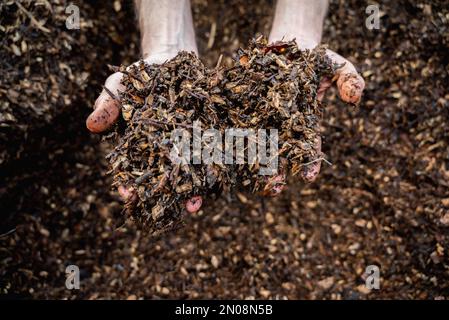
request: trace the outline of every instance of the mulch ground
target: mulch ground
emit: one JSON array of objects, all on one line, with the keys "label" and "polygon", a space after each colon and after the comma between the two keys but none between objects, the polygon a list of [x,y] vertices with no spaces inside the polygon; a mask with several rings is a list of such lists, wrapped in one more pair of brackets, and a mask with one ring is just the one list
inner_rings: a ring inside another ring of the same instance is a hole
[{"label": "mulch ground", "polygon": [[[88,83],[83,94],[68,92],[71,102],[64,107],[72,112],[57,113],[20,139],[21,153],[10,148],[0,169],[0,210],[2,214],[0,244],[0,292],[24,297],[85,299],[100,298],[294,298],[308,299],[449,298],[449,134],[446,128],[449,121],[448,69],[449,11],[444,1],[430,1],[426,5],[404,1],[379,1],[382,18],[380,30],[365,29],[367,1],[332,1],[325,27],[324,42],[356,64],[368,84],[362,103],[357,109],[339,102],[334,89],[327,96],[329,104],[323,124],[323,150],[332,166],[324,164],[318,181],[308,185],[291,181],[286,192],[276,199],[263,199],[244,194],[207,203],[198,215],[189,217],[186,228],[157,238],[147,236],[130,223],[118,223],[121,207],[118,195],[111,189],[104,156],[109,148],[85,130],[84,121],[107,72],[106,61],[112,64],[129,63],[138,58],[137,39],[132,10],[124,1],[114,1],[103,15],[87,10],[86,21],[96,21],[99,30],[96,36],[85,41],[106,51],[105,58],[90,60]],[[216,1],[194,0],[193,8],[200,51],[208,65],[214,65],[224,49],[225,61],[238,46],[244,46],[257,32],[268,33],[274,6],[273,1]],[[14,60],[2,59],[0,69],[7,75],[0,85],[0,101],[15,104],[7,92],[16,76],[13,66],[25,69],[26,57],[15,55]],[[81,290],[70,291],[65,288],[65,266],[75,264],[81,268]],[[364,284],[365,267],[372,264],[380,266],[380,290],[366,291]],[[24,18],[21,30],[33,30],[33,40],[27,45],[48,43],[47,37]],[[14,56],[13,37],[1,42],[0,57]],[[123,43],[113,42],[110,23],[125,29],[117,34],[126,35]],[[50,110],[68,101],[50,99]],[[58,78],[63,76],[58,67],[47,71]],[[72,38],[74,46],[86,31],[82,30]],[[81,72],[86,66],[81,62],[70,67]],[[45,26],[51,30],[59,25],[49,19]],[[17,114],[17,121],[26,121],[30,115]],[[1,25],[12,22],[2,14]],[[36,104],[38,94],[29,97]]]}]

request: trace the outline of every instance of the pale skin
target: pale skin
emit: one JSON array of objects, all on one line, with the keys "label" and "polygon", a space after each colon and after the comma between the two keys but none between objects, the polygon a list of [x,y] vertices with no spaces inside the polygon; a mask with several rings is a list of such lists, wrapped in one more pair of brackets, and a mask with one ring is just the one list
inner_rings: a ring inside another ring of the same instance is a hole
[{"label": "pale skin", "polygon": [[[141,34],[141,46],[143,59],[149,63],[161,63],[175,56],[180,51],[184,50],[198,53],[196,42],[190,6],[190,0],[134,0]],[[328,0],[278,0],[273,24],[269,38],[270,42],[295,39],[300,47],[304,49],[312,49],[321,42],[323,23],[328,5]],[[356,104],[360,101],[365,84],[363,79],[358,73],[353,64],[343,57],[328,49],[327,54],[335,63],[344,64],[337,72],[336,83],[340,96],[343,101]],[[111,98],[104,89],[94,104],[94,110],[86,122],[87,128],[94,133],[101,133],[108,129],[116,122],[120,115],[120,104]],[[111,92],[115,94],[124,89],[120,82],[122,73],[114,73],[106,80],[105,85]],[[321,167],[321,162],[315,162],[304,169],[303,176],[307,181],[315,181]],[[202,204],[202,197],[196,196],[187,201],[185,205],[188,212],[193,213],[199,210]],[[275,195],[281,192],[283,187],[284,176],[275,176],[268,182],[273,185],[271,194]],[[132,200],[135,196],[133,189],[121,186],[117,189],[124,200]],[[321,82],[318,95],[319,99],[323,99],[325,92],[332,84],[332,79],[326,79]],[[321,138],[317,142],[317,149],[321,151]]]}]

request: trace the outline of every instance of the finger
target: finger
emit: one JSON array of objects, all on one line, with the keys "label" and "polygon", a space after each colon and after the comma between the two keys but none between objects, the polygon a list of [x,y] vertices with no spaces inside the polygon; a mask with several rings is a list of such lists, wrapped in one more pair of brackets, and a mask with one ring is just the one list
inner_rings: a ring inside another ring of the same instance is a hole
[{"label": "finger", "polygon": [[339,91],[340,97],[342,100],[348,103],[358,104],[360,102],[365,85],[363,78],[359,74],[349,73],[343,73],[339,75],[337,82],[337,86]]},{"label": "finger", "polygon": [[[104,131],[110,128],[117,120],[119,116],[120,112],[120,105],[119,101],[114,99],[104,88],[100,95],[96,101],[94,106],[94,110],[89,116],[86,121],[86,125],[89,130],[94,133],[99,133]],[[113,94],[117,97],[119,92],[125,90],[121,83],[122,73],[114,73],[106,80],[105,87]]]},{"label": "finger", "polygon": [[272,176],[267,178],[267,182],[261,195],[274,197],[280,194],[286,187],[286,172],[285,168],[287,167],[287,161],[286,159],[281,157],[280,160],[278,174]]},{"label": "finger", "polygon": [[327,54],[335,63],[344,65],[341,68],[337,70],[337,87],[339,91],[340,98],[344,101],[348,103],[352,103],[356,104],[360,102],[363,91],[365,87],[365,83],[363,78],[359,75],[356,69],[353,64],[346,59],[334,52],[328,49]]},{"label": "finger", "polygon": [[122,199],[126,202],[132,202],[136,200],[137,198],[136,193],[135,193],[133,188],[131,187],[129,188],[122,185],[121,184],[118,188],[118,191]]},{"label": "finger", "polygon": [[[118,191],[122,199],[126,202],[134,202],[137,198],[133,188],[128,188],[122,185],[118,186]],[[189,199],[186,203],[186,208],[188,212],[193,213],[198,212],[202,205],[202,197],[200,196],[196,196]]]},{"label": "finger", "polygon": [[326,77],[321,80],[317,93],[317,99],[320,101],[322,101],[324,97],[325,92],[330,88],[332,84],[332,80],[329,78]]},{"label": "finger", "polygon": [[[321,165],[321,160],[320,160],[306,166],[303,171],[302,175],[305,181],[309,182],[313,182],[317,177],[320,171]],[[321,146],[322,142],[321,141],[321,137],[316,138],[315,147],[316,150],[319,155],[321,152]]]},{"label": "finger", "polygon": [[278,195],[284,190],[285,184],[285,176],[283,175],[276,175],[276,176],[269,178],[266,188],[268,192],[268,196],[269,195],[274,197]]},{"label": "finger", "polygon": [[190,213],[194,213],[200,210],[203,201],[201,196],[194,196],[186,202],[186,210]]}]

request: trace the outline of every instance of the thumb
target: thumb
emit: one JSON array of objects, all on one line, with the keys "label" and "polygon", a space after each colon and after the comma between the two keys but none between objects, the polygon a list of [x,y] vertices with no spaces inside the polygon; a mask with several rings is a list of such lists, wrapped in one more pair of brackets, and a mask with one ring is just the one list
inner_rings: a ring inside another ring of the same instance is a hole
[{"label": "thumb", "polygon": [[365,85],[363,78],[357,73],[349,72],[340,72],[337,82],[337,85],[341,99],[348,103],[358,104],[360,102],[361,98]]},{"label": "thumb", "polygon": [[337,87],[339,91],[339,95],[344,102],[356,104],[360,102],[363,91],[365,87],[364,79],[360,76],[355,67],[352,63],[343,57],[336,53],[330,50],[327,50],[327,54],[330,58],[330,59],[339,64],[344,64],[341,68],[337,70]]},{"label": "thumb", "polygon": [[121,83],[122,73],[117,72],[108,77],[105,84],[105,87],[96,101],[94,107],[94,111],[89,116],[86,121],[86,125],[89,130],[94,133],[100,133],[110,128],[115,123],[119,116],[120,112],[120,102],[112,97],[107,90],[116,96],[118,96],[119,91],[123,91],[124,87]]}]

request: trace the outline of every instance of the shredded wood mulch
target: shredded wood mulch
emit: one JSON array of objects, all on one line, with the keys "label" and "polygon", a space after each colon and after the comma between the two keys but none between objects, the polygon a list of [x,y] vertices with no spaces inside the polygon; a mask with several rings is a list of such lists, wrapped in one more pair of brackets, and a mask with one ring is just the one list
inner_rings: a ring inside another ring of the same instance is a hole
[{"label": "shredded wood mulch", "polygon": [[[446,1],[378,1],[382,16],[379,30],[367,30],[365,9],[371,1],[331,1],[323,40],[332,49],[353,61],[364,77],[367,85],[361,105],[356,109],[340,102],[334,89],[326,96],[327,106],[322,119],[323,152],[333,165],[324,165],[317,181],[309,185],[290,180],[287,191],[277,198],[262,199],[245,193],[236,193],[236,199],[219,198],[206,203],[198,215],[187,217],[189,227],[157,238],[144,234],[129,222],[116,229],[122,206],[116,193],[109,190],[113,179],[107,174],[108,165],[104,159],[109,150],[86,132],[83,122],[90,109],[67,116],[59,121],[66,131],[40,132],[40,139],[49,142],[45,150],[12,173],[17,177],[28,172],[25,179],[11,187],[8,180],[2,178],[0,190],[0,211],[9,217],[1,221],[0,252],[0,292],[26,298],[87,299],[191,298],[390,299],[449,299],[449,293],[449,142],[447,126],[449,122],[448,69],[448,9]],[[270,1],[251,1],[233,0],[219,1],[193,0],[193,9],[202,61],[210,68],[214,67],[220,54],[226,49],[223,61],[231,64],[232,53],[249,42],[256,31],[268,34],[274,4]],[[96,65],[97,81],[104,80],[106,73],[105,61],[112,64],[130,64],[139,54],[128,49],[136,39],[120,47],[125,56],[102,60]],[[118,21],[105,14],[90,17],[106,30],[112,25],[126,26],[132,18],[132,11],[124,11],[124,1],[114,1],[122,4]],[[65,287],[65,267],[71,264],[77,264],[81,271],[81,290],[68,291]],[[380,290],[366,290],[364,272],[367,265],[378,265],[380,269]],[[90,99],[81,99],[83,105],[92,104],[101,87],[99,82],[95,87],[88,86]],[[36,31],[36,39],[47,39],[43,32]],[[12,175],[3,171],[2,177]]]},{"label": "shredded wood mulch", "polygon": [[[296,177],[302,173],[306,164],[323,158],[316,145],[319,140],[319,123],[324,107],[317,97],[320,82],[324,77],[332,79],[338,66],[333,64],[327,56],[324,47],[301,51],[295,41],[268,44],[266,39],[261,37],[252,40],[247,50],[240,49],[232,66],[208,68],[192,53],[182,52],[172,59],[162,64],[147,65],[143,62],[133,66],[118,68],[124,75],[123,83],[127,89],[120,95],[123,119],[110,136],[116,140],[115,148],[108,156],[114,177],[113,187],[124,186],[137,194],[126,203],[125,212],[149,232],[158,234],[165,230],[172,230],[182,223],[185,202],[192,197],[228,193],[237,186],[252,192],[270,195],[276,186],[276,182],[269,182],[275,175],[288,174]],[[243,141],[241,159],[237,159],[237,142],[232,141],[230,159],[228,150],[229,144],[227,135],[232,130],[253,130],[252,134],[247,131]],[[177,129],[188,135],[184,146],[176,142],[173,134]],[[261,157],[262,143],[269,149],[271,159]],[[210,129],[215,129],[218,136],[200,136]],[[253,160],[249,154],[250,142],[254,151],[260,153]],[[172,157],[173,150],[178,156],[184,156],[185,163]],[[191,153],[196,153],[195,143],[201,147],[193,162]],[[189,149],[188,155],[179,155],[179,149]],[[259,129],[265,130],[266,137],[259,133]],[[273,136],[273,128],[278,136]]]},{"label": "shredded wood mulch", "polygon": [[[80,29],[66,29],[66,21],[72,12],[66,13],[66,8],[74,3],[67,1],[57,1],[11,0],[0,2],[0,30],[1,40],[0,47],[0,143],[0,166],[14,169],[19,161],[23,160],[45,148],[46,141],[41,138],[55,127],[65,127],[67,123],[59,124],[68,113],[86,114],[87,108],[95,98],[97,88],[102,85],[108,71],[106,67],[98,67],[105,61],[120,60],[121,52],[133,51],[138,53],[137,45],[132,43],[125,50],[121,47],[131,39],[123,30],[133,30],[133,21],[125,21],[126,9],[131,12],[130,4],[123,3],[119,6],[111,4],[97,5],[88,1],[82,1],[76,4],[80,14]],[[96,16],[108,16],[112,19],[122,19],[123,23],[119,25],[113,24],[107,25]]]}]

